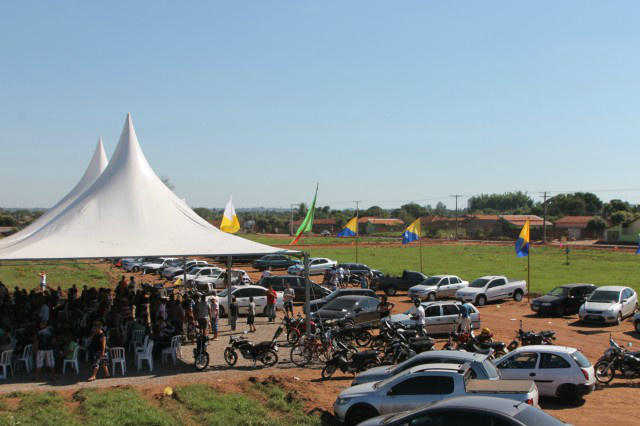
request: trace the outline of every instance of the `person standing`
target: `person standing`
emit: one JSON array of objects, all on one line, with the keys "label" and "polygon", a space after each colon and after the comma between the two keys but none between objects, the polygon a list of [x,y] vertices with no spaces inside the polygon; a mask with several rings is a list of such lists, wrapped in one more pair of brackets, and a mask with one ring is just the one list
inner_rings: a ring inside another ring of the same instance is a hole
[{"label": "person standing", "polygon": [[219,322],[219,301],[217,295],[214,293],[211,297],[209,303],[210,303],[211,321],[211,326],[213,334],[214,335],[213,340],[218,340],[219,325],[218,320]]},{"label": "person standing", "polygon": [[88,346],[88,351],[92,354],[93,366],[92,374],[87,381],[91,382],[96,380],[97,373],[100,367],[102,367],[104,374],[104,378],[110,378],[108,367],[108,359],[106,351],[106,337],[102,328],[102,324],[97,320],[93,325],[92,334]]},{"label": "person standing", "polygon": [[471,312],[471,306],[469,303],[465,303],[460,306],[460,315],[461,319],[460,326],[460,333],[471,333],[471,320],[470,316]]},{"label": "person standing", "polygon": [[34,343],[34,351],[36,354],[36,364],[35,375],[37,380],[39,377],[42,367],[46,365],[50,371],[52,380],[55,379],[55,363],[53,347],[54,337],[53,332],[47,327],[47,323],[40,321],[40,329],[36,335]]},{"label": "person standing", "polygon": [[424,327],[425,325],[425,311],[421,304],[419,299],[417,297],[414,301],[414,307],[412,310],[411,316],[415,323],[415,327],[417,332],[419,336],[426,336],[426,332]]},{"label": "person standing", "polygon": [[380,313],[381,320],[383,318],[389,317],[391,314],[392,309],[396,306],[395,305],[394,303],[388,301],[388,299],[386,295],[382,295],[379,303],[377,309]]},{"label": "person standing", "polygon": [[361,288],[364,289],[368,289],[369,283],[369,281],[366,275],[367,274],[363,274],[360,279]]},{"label": "person standing", "polygon": [[283,294],[284,302],[285,316],[288,316],[293,317],[293,302],[295,298],[295,292],[291,287],[290,283],[287,283]]},{"label": "person standing", "polygon": [[39,273],[40,281],[40,289],[42,293],[44,293],[46,289],[47,286],[46,281],[46,274],[44,270],[41,270],[40,275]]},{"label": "person standing", "polygon": [[232,331],[236,330],[238,314],[238,305],[235,296],[232,296],[231,303],[229,311],[230,327]]},{"label": "person standing", "polygon": [[270,322],[274,322],[276,317],[275,308],[276,300],[277,296],[276,292],[272,289],[271,285],[268,285],[266,294],[267,302],[267,315]]},{"label": "person standing", "polygon": [[262,272],[261,277],[262,278],[266,278],[271,276],[272,274],[272,269],[270,266]]},{"label": "person standing", "polygon": [[256,330],[255,324],[256,306],[254,302],[254,298],[251,296],[249,299],[249,301],[247,323],[249,326],[249,331],[251,332],[255,332]]},{"label": "person standing", "polygon": [[210,317],[210,312],[209,305],[206,303],[205,296],[201,295],[196,295],[195,299],[197,302],[195,306],[195,313],[196,319],[200,333],[207,336],[209,327]]}]

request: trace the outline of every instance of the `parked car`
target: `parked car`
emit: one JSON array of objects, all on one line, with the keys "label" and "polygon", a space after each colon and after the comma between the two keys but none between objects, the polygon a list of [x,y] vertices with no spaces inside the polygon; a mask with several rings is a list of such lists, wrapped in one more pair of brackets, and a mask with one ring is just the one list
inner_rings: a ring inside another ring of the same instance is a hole
[{"label": "parked car", "polygon": [[187,271],[192,267],[198,265],[205,265],[208,263],[205,261],[192,259],[184,263],[180,260],[178,264],[168,267],[163,270],[161,274],[164,279],[172,280],[176,276],[184,273],[185,267]]},{"label": "parked car", "polygon": [[386,276],[376,278],[371,280],[370,287],[377,291],[382,291],[391,296],[395,296],[398,291],[407,291],[412,287],[425,281],[428,277],[420,272],[404,270],[400,277]]},{"label": "parked car", "polygon": [[340,319],[345,319],[349,322],[355,324],[373,322],[378,322],[380,319],[380,315],[377,309],[379,302],[376,298],[365,296],[345,296],[333,300],[317,311],[311,314],[313,320],[317,322],[322,321]]},{"label": "parked car", "polygon": [[358,374],[351,383],[352,386],[365,383],[381,381],[414,367],[421,365],[438,363],[453,364],[468,364],[472,371],[473,378],[491,380],[500,380],[500,374],[489,357],[489,355],[475,353],[463,351],[441,350],[434,350],[420,353],[409,359],[396,365],[375,367]]},{"label": "parked car", "polygon": [[428,364],[415,367],[382,381],[357,385],[342,391],[338,396],[334,404],[335,417],[349,425],[355,425],[368,419],[383,414],[395,413],[417,408],[427,404],[458,396],[474,395],[495,396],[513,401],[529,403],[538,407],[538,392],[535,384],[529,380],[480,380],[472,378],[472,370],[467,366],[459,364]]},{"label": "parked car", "polygon": [[[234,286],[231,290],[231,295],[236,298],[236,302],[238,305],[238,314],[247,314],[250,301],[249,298],[253,296],[257,314],[261,313],[266,315],[266,289],[263,287],[255,285],[247,285],[243,286]],[[225,316],[228,312],[228,305],[227,288],[217,294],[219,302],[219,317]],[[283,292],[276,292],[276,309],[281,311],[284,309]]]},{"label": "parked car", "polygon": [[[337,262],[326,258],[309,258],[309,274],[311,275],[324,274],[325,270],[331,269],[335,266],[337,266]],[[288,274],[293,275],[303,275],[304,267],[303,263],[299,263],[291,266],[287,270]]]},{"label": "parked car", "polygon": [[[186,283],[182,284],[192,284],[195,279],[212,275],[215,275],[222,271],[222,269],[218,267],[210,265],[204,266],[197,266],[191,269],[186,275]],[[174,278],[174,282],[179,279],[185,278],[181,275],[179,275]]]},{"label": "parked car", "polygon": [[[458,327],[461,321],[459,306],[462,305],[458,302],[452,301],[438,301],[434,302],[424,302],[420,304],[425,310],[425,328],[428,334],[440,334],[449,333]],[[415,324],[414,320],[409,317],[414,308],[413,307],[402,313],[393,315],[388,319],[392,323],[399,323],[403,325],[410,325]],[[482,324],[479,311],[472,305],[471,321],[472,329],[480,329]]]},{"label": "parked car", "polygon": [[366,296],[373,297],[378,299],[378,295],[374,291],[370,289],[352,288],[345,288],[336,290],[330,293],[325,297],[311,301],[310,304],[310,312],[314,312],[320,309],[333,300],[340,297],[349,296]]},{"label": "parked car", "polygon": [[[305,302],[305,283],[303,277],[291,275],[270,275],[272,276],[262,278],[257,284],[265,287],[270,284],[275,291],[284,291],[287,284],[290,284],[295,293],[294,302]],[[310,294],[311,300],[320,299],[332,293],[328,289],[311,281],[310,282],[311,287],[310,290]]]},{"label": "parked car", "polygon": [[620,324],[624,318],[634,315],[637,311],[638,307],[638,297],[636,292],[632,289],[628,287],[616,286],[602,286],[593,291],[589,297],[579,309],[579,317],[581,321],[588,322],[599,322]]},{"label": "parked car", "polygon": [[141,271],[143,263],[152,262],[156,260],[156,258],[150,257],[143,257],[141,258],[137,258],[129,260],[123,261],[122,264],[123,269],[130,272],[137,272]]},{"label": "parked car", "polygon": [[640,313],[636,313],[633,318],[633,322],[635,331],[640,334]]},{"label": "parked car", "polygon": [[320,235],[324,237],[329,236],[331,236],[331,232],[328,230],[323,230]]},{"label": "parked car", "polygon": [[273,269],[286,269],[291,266],[301,262],[285,255],[274,254],[272,255],[266,255],[260,258],[253,261],[252,266],[256,269],[262,271],[270,267]]},{"label": "parked car", "polygon": [[368,266],[364,264],[356,263],[346,263],[342,264],[339,264],[338,267],[343,267],[344,269],[349,271],[350,276],[355,277],[362,277],[363,275],[370,279],[383,277],[384,275],[381,271],[373,269]]},{"label": "parked car", "polygon": [[469,285],[468,281],[461,280],[459,277],[451,275],[434,275],[436,276],[431,276],[418,285],[409,288],[407,295],[411,299],[417,298],[423,301],[426,300],[432,301],[439,299],[450,297],[455,298],[457,291]]},{"label": "parked car", "polygon": [[358,426],[436,426],[440,425],[471,426],[491,425],[496,426],[564,426],[568,425],[540,409],[527,404],[516,404],[506,399],[488,396],[461,396],[447,399],[423,406],[417,409],[390,415],[380,416],[362,422]]},{"label": "parked car", "polygon": [[511,298],[518,302],[522,300],[523,296],[527,294],[527,285],[525,280],[515,280],[507,278],[503,276],[485,276],[475,280],[468,286],[456,292],[456,299],[463,301],[470,302],[480,306],[485,305],[487,301],[496,301]]},{"label": "parked car", "polygon": [[535,380],[540,396],[558,397],[564,404],[575,404],[582,400],[583,396],[589,394],[594,390],[596,381],[594,368],[588,360],[578,349],[567,347],[551,345],[532,345],[520,347],[498,359],[495,364],[500,371],[501,377],[506,380],[517,379]]},{"label": "parked car", "polygon": [[163,268],[167,265],[173,261],[177,258],[162,257],[152,260],[154,261],[142,263],[141,270],[146,274],[153,273],[157,273],[159,269]]},{"label": "parked car", "polygon": [[532,310],[538,314],[551,314],[557,317],[561,317],[565,315],[577,314],[580,307],[586,299],[598,286],[591,284],[567,284],[556,287],[545,295],[532,300],[530,305]]}]

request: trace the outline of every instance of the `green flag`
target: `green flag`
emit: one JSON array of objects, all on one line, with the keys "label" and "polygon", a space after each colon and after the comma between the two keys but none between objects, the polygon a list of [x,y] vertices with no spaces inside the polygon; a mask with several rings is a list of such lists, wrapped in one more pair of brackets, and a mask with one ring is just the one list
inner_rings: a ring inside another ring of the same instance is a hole
[{"label": "green flag", "polygon": [[313,221],[315,212],[315,207],[317,196],[318,187],[317,185],[314,198],[303,221],[297,230],[295,239],[289,245],[295,245],[299,240],[305,232],[308,232],[312,230]]}]

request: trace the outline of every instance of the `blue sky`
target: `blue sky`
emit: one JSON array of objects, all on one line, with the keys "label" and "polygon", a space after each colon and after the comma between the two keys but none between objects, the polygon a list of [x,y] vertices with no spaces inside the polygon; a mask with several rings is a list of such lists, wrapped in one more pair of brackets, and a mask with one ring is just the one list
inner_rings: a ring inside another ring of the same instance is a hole
[{"label": "blue sky", "polygon": [[[127,112],[131,111],[142,148],[157,174],[169,176],[179,194],[193,206],[222,207],[232,193],[237,207],[266,206],[288,207],[290,203],[310,202],[316,182],[320,183],[318,204],[341,208],[352,207],[351,199],[390,208],[406,201],[454,206],[449,194],[471,194],[525,190],[539,200],[538,192],[640,188],[636,182],[640,128],[640,34],[638,2],[556,1],[423,1],[386,1],[66,2],[3,2],[0,12],[0,206],[49,207],[64,195],[82,175],[99,136],[104,138],[108,156],[114,151]],[[598,192],[602,199],[623,198],[640,204],[640,190]]]}]

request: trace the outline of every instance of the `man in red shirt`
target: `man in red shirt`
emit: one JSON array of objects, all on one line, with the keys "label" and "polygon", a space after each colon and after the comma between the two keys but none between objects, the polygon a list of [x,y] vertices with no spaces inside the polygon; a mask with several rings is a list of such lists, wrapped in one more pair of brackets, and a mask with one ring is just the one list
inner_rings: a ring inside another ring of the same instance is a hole
[{"label": "man in red shirt", "polygon": [[277,296],[276,292],[272,289],[271,285],[267,285],[267,291],[266,295],[267,299],[267,304],[266,311],[269,322],[275,321],[276,313],[276,300]]}]

